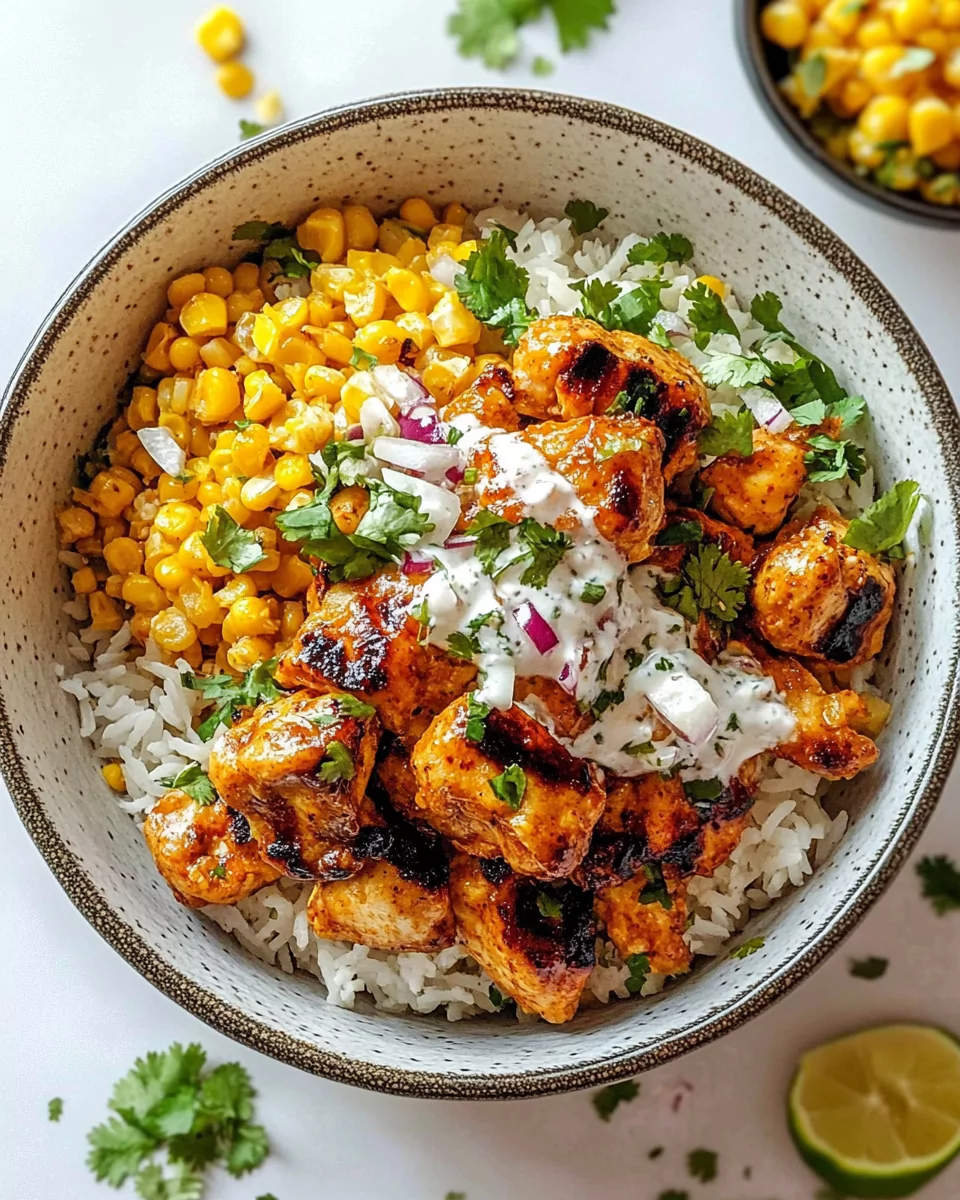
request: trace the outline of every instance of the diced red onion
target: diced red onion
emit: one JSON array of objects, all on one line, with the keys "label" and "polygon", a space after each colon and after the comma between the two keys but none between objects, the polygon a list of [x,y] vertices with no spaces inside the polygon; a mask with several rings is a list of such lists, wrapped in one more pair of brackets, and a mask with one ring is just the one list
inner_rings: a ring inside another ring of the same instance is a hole
[{"label": "diced red onion", "polygon": [[449,549],[459,549],[475,546],[475,538],[462,535],[455,535],[447,539],[444,543],[444,548]]},{"label": "diced red onion", "polygon": [[694,746],[699,746],[707,742],[715,733],[719,722],[719,711],[710,693],[696,680],[684,673],[670,672],[648,683],[645,689],[648,701],[667,725],[680,737]]},{"label": "diced red onion", "polygon": [[405,555],[401,569],[403,574],[407,576],[429,574],[435,569],[435,560],[429,556],[415,551],[408,551]]},{"label": "diced red onion", "polygon": [[137,436],[143,447],[156,464],[167,474],[175,477],[185,473],[186,454],[176,441],[169,429],[162,427],[148,427],[137,430]]},{"label": "diced red onion", "polygon": [[455,485],[461,483],[464,477],[464,470],[459,465],[451,468],[446,472],[446,478]]},{"label": "diced red onion", "polygon": [[558,679],[559,684],[572,696],[576,696],[578,685],[578,676],[569,662],[564,665]]},{"label": "diced red onion", "polygon": [[356,424],[347,428],[345,440],[351,441],[364,440],[364,431],[362,425]]},{"label": "diced red onion", "polygon": [[429,404],[419,403],[405,411],[401,411],[399,417],[400,437],[428,444],[446,444],[445,432],[441,424],[436,408]]},{"label": "diced red onion", "polygon": [[559,639],[548,623],[530,602],[525,602],[514,610],[514,616],[518,623],[533,643],[540,654],[546,654],[559,644]]},{"label": "diced red onion", "polygon": [[774,435],[783,432],[793,423],[793,419],[788,411],[775,396],[761,388],[752,388],[742,394],[744,402],[753,414],[758,424]]}]

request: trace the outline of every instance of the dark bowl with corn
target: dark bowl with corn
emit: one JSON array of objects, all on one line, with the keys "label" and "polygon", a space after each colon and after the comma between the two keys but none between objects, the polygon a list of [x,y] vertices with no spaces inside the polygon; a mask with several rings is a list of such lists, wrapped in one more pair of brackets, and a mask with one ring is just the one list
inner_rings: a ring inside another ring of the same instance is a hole
[{"label": "dark bowl with corn", "polygon": [[941,227],[960,228],[960,0],[739,0],[737,10],[738,38],[743,61],[756,93],[787,140],[836,184],[882,211]]}]

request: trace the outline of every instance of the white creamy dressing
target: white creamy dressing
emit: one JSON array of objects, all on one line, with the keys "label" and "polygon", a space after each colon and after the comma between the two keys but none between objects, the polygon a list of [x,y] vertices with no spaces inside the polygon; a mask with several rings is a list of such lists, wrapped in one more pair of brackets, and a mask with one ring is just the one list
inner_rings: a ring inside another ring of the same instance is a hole
[{"label": "white creamy dressing", "polygon": [[[572,484],[520,435],[484,429],[472,423],[459,445],[466,462],[480,443],[486,442],[497,468],[492,478],[478,483],[478,492],[507,490],[528,517],[555,528],[560,524],[572,543],[541,589],[520,582],[528,560],[508,565],[524,552],[515,535],[497,560],[496,579],[486,574],[471,544],[444,547],[425,540],[417,549],[433,558],[436,567],[413,599],[413,611],[426,617],[426,641],[445,649],[454,633],[477,638],[481,652],[473,657],[481,673],[476,695],[479,702],[505,710],[512,704],[515,678],[541,677],[557,681],[584,707],[597,703],[598,721],[568,746],[572,752],[624,777],[679,767],[681,779],[721,779],[725,784],[747,759],[788,739],[795,722],[771,679],[750,671],[750,664],[723,655],[711,666],[690,647],[691,629],[679,614],[661,604],[655,587],[660,572],[644,566],[630,568],[614,546],[596,531],[594,510],[583,503]],[[663,727],[650,703],[652,695],[665,711],[688,711],[689,721],[676,728],[699,731],[693,742],[676,731],[653,743],[654,730]],[[530,604],[557,638],[557,644],[543,653],[520,623],[529,621]],[[532,698],[524,704],[543,724],[552,724],[542,705]],[[582,597],[587,584],[605,588],[601,601],[591,604]]]}]

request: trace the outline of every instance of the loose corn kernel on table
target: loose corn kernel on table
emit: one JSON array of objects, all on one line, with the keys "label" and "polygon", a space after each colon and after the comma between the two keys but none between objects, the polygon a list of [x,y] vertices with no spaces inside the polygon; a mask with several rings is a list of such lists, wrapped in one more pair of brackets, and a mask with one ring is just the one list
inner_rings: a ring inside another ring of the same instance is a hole
[{"label": "loose corn kernel on table", "polygon": [[[844,948],[793,995],[735,1034],[642,1078],[640,1096],[602,1124],[585,1095],[499,1104],[448,1104],[378,1096],[309,1077],[238,1046],[190,1017],[131,970],[82,920],[41,860],[8,803],[0,804],[0,860],[5,886],[9,969],[0,974],[0,1006],[15,1022],[0,1051],[0,1082],[16,1102],[0,1108],[0,1194],[22,1200],[100,1200],[115,1195],[87,1173],[85,1134],[102,1117],[112,1085],[139,1053],[199,1040],[217,1063],[239,1059],[250,1069],[274,1150],[263,1169],[241,1181],[213,1175],[208,1200],[354,1195],[440,1200],[449,1192],[465,1192],[469,1200],[523,1200],[539,1193],[566,1200],[601,1194],[653,1200],[669,1188],[719,1200],[814,1200],[819,1184],[798,1159],[786,1133],[783,1104],[791,1070],[803,1048],[840,1032],[899,1015],[950,1024],[960,989],[960,934],[955,921],[934,918],[908,868]],[[116,0],[45,0],[45,4],[11,6],[3,29],[17,52],[6,66],[5,164],[13,184],[0,194],[7,286],[0,291],[0,364],[7,375],[52,303],[80,267],[130,216],[177,180],[235,143],[243,106],[217,91],[209,58],[194,43],[193,26],[211,5],[184,0],[136,8]],[[597,39],[588,53],[558,58],[550,28],[530,30],[528,53],[548,55],[558,67],[546,85],[635,107],[703,137],[765,173],[837,229],[896,292],[960,394],[960,348],[955,329],[956,237],[868,212],[815,176],[771,128],[737,66],[728,5],[711,0],[656,4],[622,2],[613,34]],[[265,86],[279,89],[291,116],[381,92],[428,86],[495,83],[544,86],[524,65],[503,76],[458,58],[442,27],[448,6],[429,0],[364,0],[339,11],[313,0],[289,0],[282,6],[238,5],[250,38],[242,57]],[[960,806],[954,782],[916,854],[960,853]],[[704,1187],[687,1175],[686,1154],[700,1145],[719,1151],[719,1179]],[[848,957],[889,956],[888,976],[871,984],[848,975]],[[170,375],[208,369],[188,341],[172,349]],[[109,573],[143,574],[143,568],[118,536]],[[922,1194],[924,1200],[956,1200],[956,1167]],[[81,505],[72,534],[94,537],[98,516]],[[60,1123],[47,1121],[47,1102],[57,1095],[65,1101]],[[165,594],[187,578],[175,575],[155,584]],[[234,271],[234,290],[257,286]],[[53,518],[53,497],[41,519]]]}]

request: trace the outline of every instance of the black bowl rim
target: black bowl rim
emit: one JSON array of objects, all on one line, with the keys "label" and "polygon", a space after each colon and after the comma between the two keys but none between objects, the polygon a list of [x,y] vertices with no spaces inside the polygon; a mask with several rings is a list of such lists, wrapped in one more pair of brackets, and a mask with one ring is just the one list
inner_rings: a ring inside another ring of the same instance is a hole
[{"label": "black bowl rim", "polygon": [[[936,734],[906,813],[856,890],[846,896],[828,926],[794,958],[773,966],[750,994],[729,1008],[720,1000],[714,1010],[650,1049],[590,1060],[571,1068],[536,1067],[511,1074],[462,1076],[381,1066],[318,1047],[271,1027],[226,1003],[175,969],[107,905],[83,866],[57,832],[29,778],[0,686],[0,767],[21,820],[67,895],[96,931],[146,979],[191,1014],[240,1043],[305,1071],[379,1092],[425,1098],[474,1099],[516,1099],[600,1086],[649,1070],[739,1027],[796,986],[848,935],[900,869],[932,813],[952,765],[960,737],[960,621],[953,624],[958,631],[950,650],[950,681],[934,715]],[[516,110],[564,117],[623,135],[652,141],[714,173],[763,206],[809,244],[844,277],[886,331],[916,379],[944,452],[953,526],[960,544],[960,459],[953,448],[960,444],[960,416],[924,342],[889,292],[844,243],[807,210],[749,168],[698,139],[648,117],[608,103],[542,91],[483,87],[411,91],[347,104],[305,118],[239,145],[177,184],[137,215],[85,266],[56,303],[25,352],[0,401],[0,473],[4,468],[16,418],[48,351],[65,330],[73,312],[116,261],[134,245],[143,232],[170,218],[182,199],[279,148],[312,138],[316,133],[398,116],[462,109]]]},{"label": "black bowl rim", "polygon": [[774,125],[802,156],[808,156],[822,175],[858,199],[887,214],[938,228],[960,229],[960,206],[940,207],[906,193],[895,192],[857,175],[852,167],[846,166],[831,156],[780,92],[768,61],[766,44],[759,26],[759,15],[767,0],[737,0],[737,40],[743,65],[754,91]]}]

